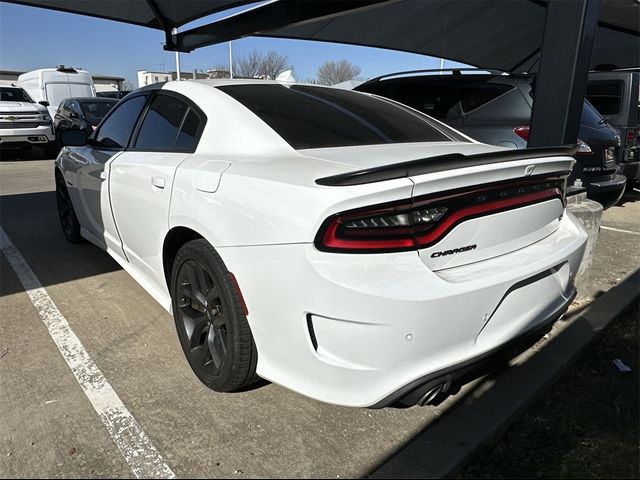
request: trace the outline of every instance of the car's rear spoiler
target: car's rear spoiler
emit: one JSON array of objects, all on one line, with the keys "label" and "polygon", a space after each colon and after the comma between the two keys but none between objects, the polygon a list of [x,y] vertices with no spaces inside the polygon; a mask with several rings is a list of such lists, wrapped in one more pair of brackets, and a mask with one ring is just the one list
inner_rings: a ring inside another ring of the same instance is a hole
[{"label": "car's rear spoiler", "polygon": [[535,148],[516,150],[509,150],[469,155],[456,153],[386,165],[316,179],[317,184],[325,186],[351,186],[372,183],[418,175],[487,164],[561,156],[573,156],[578,150],[578,145],[567,145],[569,146]]}]

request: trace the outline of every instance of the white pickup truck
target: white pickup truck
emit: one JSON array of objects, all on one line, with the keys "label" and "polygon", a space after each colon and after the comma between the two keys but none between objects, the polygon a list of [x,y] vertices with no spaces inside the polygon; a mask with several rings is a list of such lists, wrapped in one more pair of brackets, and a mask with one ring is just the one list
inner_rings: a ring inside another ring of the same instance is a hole
[{"label": "white pickup truck", "polygon": [[55,156],[57,152],[55,136],[53,130],[51,117],[46,107],[35,102],[23,88],[12,86],[0,86],[0,149],[27,147],[34,145],[42,147],[47,157]]}]

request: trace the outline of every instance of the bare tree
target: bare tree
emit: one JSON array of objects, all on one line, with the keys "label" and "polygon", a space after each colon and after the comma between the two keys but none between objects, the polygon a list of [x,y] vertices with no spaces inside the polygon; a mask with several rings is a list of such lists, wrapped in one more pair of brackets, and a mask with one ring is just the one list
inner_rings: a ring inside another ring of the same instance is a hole
[{"label": "bare tree", "polygon": [[234,66],[234,76],[249,78],[262,78],[275,79],[279,73],[289,68],[288,58],[274,51],[270,51],[265,54],[260,53],[256,49],[249,53],[249,54],[237,57]]},{"label": "bare tree", "polygon": [[130,91],[135,89],[134,85],[128,80],[124,80],[121,84],[121,91]]},{"label": "bare tree", "polygon": [[320,66],[317,73],[318,83],[322,85],[334,85],[346,81],[354,79],[361,73],[361,68],[344,59],[339,61],[327,61]]},{"label": "bare tree", "polygon": [[269,79],[274,80],[282,72],[290,68],[287,56],[283,56],[274,51],[270,51],[263,57],[260,70],[262,75]]}]

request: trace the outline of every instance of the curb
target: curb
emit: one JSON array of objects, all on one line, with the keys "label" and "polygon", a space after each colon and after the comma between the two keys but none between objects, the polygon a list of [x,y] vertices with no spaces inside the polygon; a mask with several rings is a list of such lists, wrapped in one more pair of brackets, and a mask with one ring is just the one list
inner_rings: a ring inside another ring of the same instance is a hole
[{"label": "curb", "polygon": [[477,449],[485,444],[521,417],[525,410],[550,386],[558,380],[579,358],[581,354],[601,336],[607,326],[640,299],[640,270],[636,270],[633,274],[595,300],[568,325],[523,362],[509,368],[495,377],[495,384],[475,398],[473,392],[466,394],[464,390],[459,394],[462,398],[437,421],[418,434],[404,447],[369,474],[368,478],[452,478],[463,467]]}]

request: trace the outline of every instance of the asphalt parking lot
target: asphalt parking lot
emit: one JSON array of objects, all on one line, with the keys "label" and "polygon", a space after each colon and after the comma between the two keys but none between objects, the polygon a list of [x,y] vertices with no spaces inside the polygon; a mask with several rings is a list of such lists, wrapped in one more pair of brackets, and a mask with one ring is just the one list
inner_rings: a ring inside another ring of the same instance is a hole
[{"label": "asphalt parking lot", "polygon": [[[266,382],[244,393],[215,394],[200,384],[187,365],[176,336],[173,320],[140,286],[105,253],[90,244],[69,245],[60,231],[56,212],[52,160],[38,160],[36,153],[27,153],[22,160],[6,159],[0,163],[0,225],[9,239],[15,245],[102,373],[173,473],[179,477],[361,477],[371,473],[420,432],[448,413],[449,408],[465,394],[465,390],[436,407],[373,410],[345,408],[320,403]],[[68,366],[7,258],[0,254],[0,477],[131,477],[131,469]],[[621,204],[605,212],[587,298],[592,298],[621,281],[640,266],[640,202],[630,193]],[[424,454],[436,456],[445,443]]]}]

